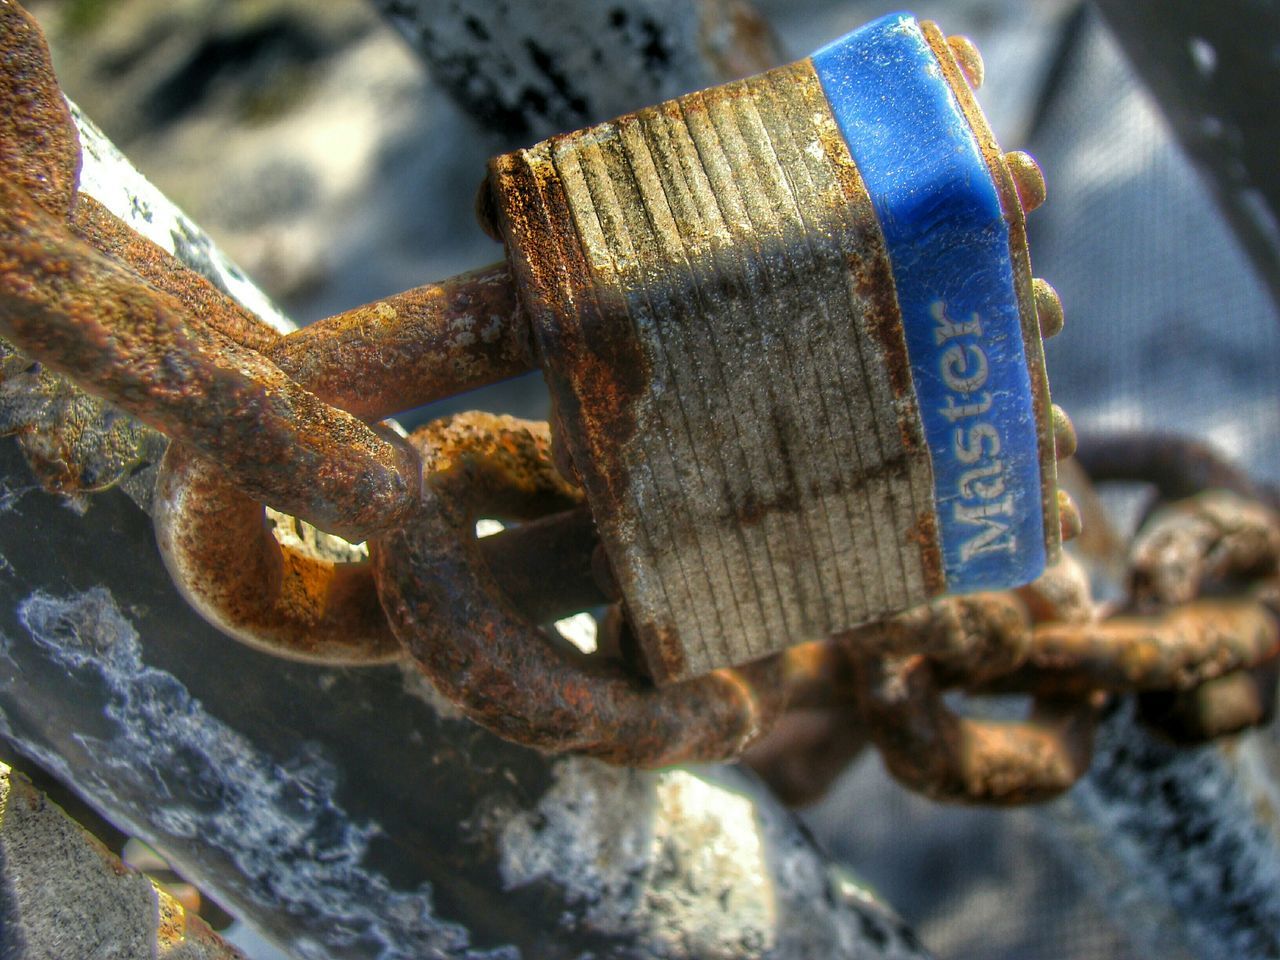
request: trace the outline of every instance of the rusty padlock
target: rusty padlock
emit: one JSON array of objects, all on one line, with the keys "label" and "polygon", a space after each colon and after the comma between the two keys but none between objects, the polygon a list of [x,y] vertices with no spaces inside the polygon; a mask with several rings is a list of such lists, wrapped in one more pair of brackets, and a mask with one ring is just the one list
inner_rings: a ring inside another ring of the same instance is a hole
[{"label": "rusty padlock", "polygon": [[505,244],[552,396],[556,429],[588,498],[636,635],[656,680],[667,683],[744,662],[909,608],[941,593],[1005,588],[1034,580],[1060,546],[1055,459],[1070,443],[1070,424],[1050,403],[1040,338],[1061,326],[1061,308],[1051,287],[1030,275],[1024,215],[1043,199],[1043,180],[1029,156],[1001,152],[970,90],[981,81],[982,62],[970,43],[902,13],[873,22],[805,59],[745,80],[699,92],[499,157],[491,163],[486,204]]}]

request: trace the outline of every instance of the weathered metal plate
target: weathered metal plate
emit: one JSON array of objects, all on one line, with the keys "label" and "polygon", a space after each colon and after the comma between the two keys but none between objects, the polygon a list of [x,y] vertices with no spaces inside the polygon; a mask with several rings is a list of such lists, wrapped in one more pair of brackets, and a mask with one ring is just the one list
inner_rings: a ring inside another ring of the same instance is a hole
[{"label": "weathered metal plate", "polygon": [[887,258],[870,203],[809,64],[802,62],[756,78],[696,94],[502,158],[493,167],[502,218],[564,429],[650,665],[664,681],[759,658],[779,648],[919,602],[941,587],[932,516],[931,472],[914,402]]},{"label": "weathered metal plate", "polygon": [[[894,163],[873,164],[873,190],[854,159],[822,65],[824,54],[742,81],[693,94],[495,159],[489,175],[498,227],[505,239],[569,453],[584,486],[649,667],[661,683],[740,663],[910,607],[946,590],[1007,586],[1032,579],[1045,562],[1039,462],[1039,415],[1028,379],[1017,290],[1011,276],[1011,236],[983,154],[948,82],[912,18],[887,18],[839,44],[894,46],[906,23],[915,61],[844,94],[843,106],[877,103],[883,119],[905,111],[883,130],[883,146],[902,141]],[[959,409],[982,405],[981,387],[998,398],[996,425],[952,437]],[[997,344],[974,342],[976,311],[994,312]],[[929,221],[931,199],[962,208],[958,218]],[[967,150],[951,167],[932,159]],[[980,495],[973,504],[956,499],[958,488]],[[907,263],[929,277],[923,288]],[[964,218],[976,204],[986,219]]]}]

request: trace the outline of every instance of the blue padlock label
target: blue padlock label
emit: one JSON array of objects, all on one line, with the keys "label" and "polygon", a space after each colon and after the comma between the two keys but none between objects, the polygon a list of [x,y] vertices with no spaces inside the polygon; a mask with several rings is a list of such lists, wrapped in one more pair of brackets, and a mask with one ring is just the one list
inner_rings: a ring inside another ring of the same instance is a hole
[{"label": "blue padlock label", "polygon": [[991,174],[972,131],[914,16],[900,13],[877,20],[820,50],[811,58],[836,119],[866,185],[885,237],[893,272],[920,414],[933,464],[937,517],[948,589],[957,592],[1005,588],[1034,580],[1044,569],[1045,553],[1037,429],[1011,261],[1009,232]]}]

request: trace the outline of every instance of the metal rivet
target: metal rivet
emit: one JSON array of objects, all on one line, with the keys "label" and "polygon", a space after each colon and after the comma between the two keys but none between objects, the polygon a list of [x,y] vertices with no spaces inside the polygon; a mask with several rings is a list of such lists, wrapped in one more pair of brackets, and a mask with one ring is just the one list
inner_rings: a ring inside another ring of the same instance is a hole
[{"label": "metal rivet", "polygon": [[982,86],[985,74],[985,68],[982,56],[973,42],[969,37],[961,35],[948,37],[947,43],[961,71],[972,88],[976,90]]},{"label": "metal rivet", "polygon": [[1072,540],[1079,536],[1083,528],[1083,522],[1078,506],[1065,490],[1059,490],[1057,494],[1061,539],[1065,542]]},{"label": "metal rivet", "polygon": [[1063,409],[1054,404],[1051,409],[1052,423],[1056,457],[1059,461],[1073,456],[1077,448],[1077,436],[1073,425]]},{"label": "metal rivet", "polygon": [[1046,198],[1047,189],[1042,171],[1036,161],[1028,154],[1022,151],[1012,151],[1003,155],[1006,165],[1013,179],[1018,196],[1024,211],[1029,213],[1042,205]]},{"label": "metal rivet", "polygon": [[1041,335],[1045,339],[1056,336],[1064,327],[1064,317],[1063,308],[1058,293],[1049,283],[1040,278],[1034,278],[1032,282],[1033,294]]}]

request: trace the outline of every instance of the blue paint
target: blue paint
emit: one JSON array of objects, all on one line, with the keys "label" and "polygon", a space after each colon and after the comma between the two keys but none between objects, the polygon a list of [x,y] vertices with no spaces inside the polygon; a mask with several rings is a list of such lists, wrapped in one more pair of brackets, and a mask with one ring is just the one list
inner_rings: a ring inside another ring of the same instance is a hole
[{"label": "blue paint", "polygon": [[914,17],[898,13],[878,20],[814,53],[812,60],[839,126],[870,193],[890,254],[922,423],[933,461],[937,515],[949,590],[957,592],[1004,588],[1034,580],[1044,569],[1045,557],[1037,431],[1010,256],[1010,237],[994,184],[972,131]]}]

